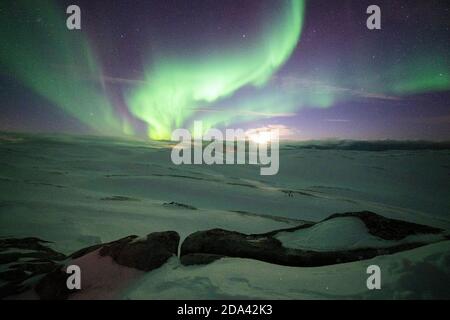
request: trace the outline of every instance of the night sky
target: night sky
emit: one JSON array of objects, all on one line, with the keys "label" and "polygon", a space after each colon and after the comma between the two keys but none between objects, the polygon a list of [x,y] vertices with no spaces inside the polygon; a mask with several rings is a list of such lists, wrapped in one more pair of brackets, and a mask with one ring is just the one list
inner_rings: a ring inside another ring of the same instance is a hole
[{"label": "night sky", "polygon": [[[450,140],[450,3],[446,1],[346,1],[312,0],[272,1],[161,0],[123,1],[42,1],[2,1],[0,5],[0,131],[54,132],[143,137],[155,139],[168,139],[175,128],[190,128],[195,120],[202,120],[206,128],[241,128],[248,129],[278,127],[284,139],[413,139]],[[382,30],[366,29],[366,9],[371,3],[381,7]],[[65,7],[76,3],[81,9],[81,30],[67,30]]]}]

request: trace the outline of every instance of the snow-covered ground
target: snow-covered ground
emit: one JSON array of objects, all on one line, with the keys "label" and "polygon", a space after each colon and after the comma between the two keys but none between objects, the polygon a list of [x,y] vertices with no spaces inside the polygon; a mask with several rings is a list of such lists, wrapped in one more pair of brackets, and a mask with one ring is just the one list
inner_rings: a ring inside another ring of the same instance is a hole
[{"label": "snow-covered ground", "polygon": [[407,236],[400,241],[386,240],[375,236],[369,233],[365,225],[360,219],[352,217],[343,217],[325,221],[306,229],[302,229],[292,232],[280,232],[275,237],[282,242],[284,247],[289,248],[318,251],[334,251],[375,247],[376,248],[384,248],[401,244],[420,242],[429,243],[444,240],[443,236],[438,234],[416,235]]},{"label": "snow-covered ground", "polygon": [[[302,299],[441,299],[450,297],[449,281],[450,277],[450,240],[412,250],[387,256],[381,256],[368,260],[322,267],[306,268],[281,266],[254,260],[231,258],[222,259],[205,266],[181,266],[174,258],[161,268],[150,273],[124,294],[124,298],[137,299]],[[367,274],[367,267],[374,264],[381,268],[381,290],[368,290],[366,286]]]},{"label": "snow-covered ground", "polygon": [[[389,217],[433,226],[450,230],[450,150],[412,150],[397,151],[315,150],[284,146],[280,152],[280,170],[276,176],[261,176],[256,165],[175,165],[171,163],[169,144],[162,142],[148,142],[88,137],[27,135],[2,133],[0,137],[0,235],[11,237],[36,237],[55,242],[52,246],[55,250],[68,254],[86,246],[118,239],[132,234],[143,235],[157,231],[173,230],[179,232],[182,240],[194,231],[219,228],[248,233],[259,233],[299,225],[303,221],[319,221],[334,213],[368,210]],[[225,258],[205,266],[181,266],[175,257],[162,267],[147,274],[123,295],[127,298],[372,298],[449,297],[449,289],[442,286],[443,281],[448,283],[450,267],[449,240],[416,249],[364,261],[317,268],[297,268],[280,266],[253,260]],[[375,237],[369,238],[353,218],[342,218],[341,232],[328,233],[326,223],[309,229],[279,236],[286,246],[324,250],[330,247],[346,248],[383,242]],[[383,271],[383,289],[376,292],[366,290],[366,269],[369,264],[379,264]],[[167,204],[171,202],[184,204],[197,209]]]}]

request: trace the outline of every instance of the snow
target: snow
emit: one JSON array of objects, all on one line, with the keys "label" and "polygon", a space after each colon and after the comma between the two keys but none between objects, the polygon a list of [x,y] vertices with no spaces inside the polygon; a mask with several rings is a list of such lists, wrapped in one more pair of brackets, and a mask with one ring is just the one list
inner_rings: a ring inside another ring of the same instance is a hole
[{"label": "snow", "polygon": [[[450,278],[450,240],[388,256],[381,256],[368,260],[322,267],[306,268],[281,266],[254,260],[233,258],[223,258],[205,266],[183,266],[174,258],[162,267],[144,276],[144,279],[124,293],[123,298],[133,299],[288,299],[412,299],[450,297],[450,290],[448,286]],[[366,286],[367,274],[367,267],[374,264],[381,267],[382,290],[368,290]]]},{"label": "snow", "polygon": [[293,232],[280,232],[274,237],[282,242],[283,246],[289,248],[319,251],[332,251],[365,248],[381,248],[393,246],[398,244],[422,242],[433,242],[445,239],[442,235],[413,235],[399,241],[392,241],[379,238],[370,234],[364,224],[360,219],[353,217],[342,217],[324,221],[309,228],[297,230]]},{"label": "snow", "polygon": [[[300,225],[304,221],[319,221],[335,213],[367,210],[389,217],[433,226],[450,230],[450,204],[450,151],[414,150],[395,151],[317,150],[284,147],[280,151],[280,172],[274,176],[260,176],[258,165],[177,165],[171,164],[169,143],[106,138],[18,134],[4,133],[0,142],[0,235],[10,237],[37,237],[54,242],[50,247],[66,254],[94,244],[108,242],[133,234],[144,237],[147,233],[171,230],[177,231],[183,239],[194,231],[220,228],[247,233],[260,233]],[[183,267],[175,257],[164,266],[147,274],[127,296],[131,298],[199,298],[222,297],[249,298],[330,298],[363,296],[372,297],[408,297],[408,290],[419,296],[416,289],[408,287],[399,280],[392,280],[393,288],[379,293],[368,293],[365,285],[367,261],[317,268],[291,268],[243,259],[222,259],[207,266]],[[387,242],[372,236],[355,219],[347,218],[320,224],[308,230],[278,234],[279,239],[288,247],[323,250],[353,248],[369,245],[385,246]],[[383,264],[385,280],[406,274],[426,282],[449,274],[443,267],[448,259],[448,241],[372,260]],[[172,201],[192,206],[198,210],[163,205]],[[411,269],[402,266],[403,261],[412,261]],[[293,198],[286,195],[285,190],[293,190]],[[429,289],[428,295],[440,294]]]}]

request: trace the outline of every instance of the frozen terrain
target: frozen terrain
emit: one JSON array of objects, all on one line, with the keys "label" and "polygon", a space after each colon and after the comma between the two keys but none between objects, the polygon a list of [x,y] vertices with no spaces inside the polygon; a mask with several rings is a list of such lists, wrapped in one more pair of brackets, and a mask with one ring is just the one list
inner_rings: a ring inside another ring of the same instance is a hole
[{"label": "frozen terrain", "polygon": [[[280,152],[280,170],[276,176],[260,176],[258,165],[173,165],[170,159],[170,144],[163,142],[148,142],[89,137],[32,135],[1,133],[0,141],[0,235],[4,237],[36,237],[53,242],[51,248],[66,255],[85,247],[115,240],[134,234],[141,236],[154,232],[173,230],[180,234],[182,240],[195,231],[218,228],[252,234],[293,227],[309,221],[317,222],[335,213],[369,210],[383,216],[450,230],[450,150],[385,150],[379,151],[345,150],[337,148],[303,148],[301,144],[282,145]],[[145,274],[120,294],[121,298],[143,299],[196,298],[450,298],[448,285],[450,278],[450,241],[426,235],[407,239],[403,242],[425,239],[436,243],[411,250],[361,261],[311,268],[281,266],[260,261],[237,258],[224,258],[207,265],[182,266],[175,256],[161,267]],[[349,217],[322,223],[306,230],[276,235],[286,247],[320,250],[359,248],[372,245],[387,246],[389,242],[366,233],[360,223]],[[383,270],[383,290],[369,291],[366,287],[366,267],[377,263]]]}]

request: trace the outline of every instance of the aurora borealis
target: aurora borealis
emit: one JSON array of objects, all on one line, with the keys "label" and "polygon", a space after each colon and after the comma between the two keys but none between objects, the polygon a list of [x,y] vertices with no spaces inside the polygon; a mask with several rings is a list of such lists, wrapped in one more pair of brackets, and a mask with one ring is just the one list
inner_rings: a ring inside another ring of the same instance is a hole
[{"label": "aurora borealis", "polygon": [[82,31],[69,31],[65,27],[67,1],[38,0],[32,6],[26,1],[3,1],[1,5],[0,94],[2,113],[0,129],[11,130],[76,132],[118,136],[124,135],[167,140],[175,128],[188,128],[197,120],[203,120],[205,130],[212,127],[242,127],[246,129],[275,125],[285,128],[288,136],[300,139],[333,138],[372,139],[387,138],[450,139],[450,110],[448,104],[450,93],[450,56],[448,48],[449,8],[447,2],[433,1],[429,3],[379,1],[383,16],[383,30],[370,31],[365,28],[365,7],[371,3],[364,1],[349,1],[333,4],[326,1],[305,1],[301,0],[221,2],[199,0],[186,3],[182,1],[112,1],[106,6],[102,1],[78,1],[82,14]]},{"label": "aurora borealis", "polygon": [[[263,33],[255,43],[248,43],[235,48],[228,48],[222,52],[192,59],[179,57],[166,61],[157,61],[151,71],[147,73],[145,84],[132,93],[128,103],[132,113],[149,124],[149,134],[152,139],[168,139],[174,129],[184,127],[186,118],[193,114],[195,109],[205,104],[209,104],[232,95],[239,89],[247,85],[262,86],[268,81],[273,74],[289,57],[298,42],[302,26],[304,5],[302,0],[293,0],[288,2],[280,8],[280,15],[263,24]],[[219,115],[217,121],[219,125],[222,120]]]},{"label": "aurora borealis", "polygon": [[[60,108],[65,112],[88,126],[106,134],[118,132],[120,120],[114,117],[112,108],[98,81],[101,72],[92,51],[83,36],[75,33],[67,34],[63,28],[57,28],[53,26],[65,24],[65,19],[58,8],[44,1],[38,8],[28,6],[26,1],[12,2],[8,10],[2,10],[0,35],[2,39],[11,45],[3,46],[0,52],[1,62],[7,73],[11,75],[19,82],[37,94],[43,97],[55,107]],[[35,21],[36,25],[32,28],[22,21]],[[16,12],[22,17],[18,19],[14,14],[10,14],[9,10]]]}]

